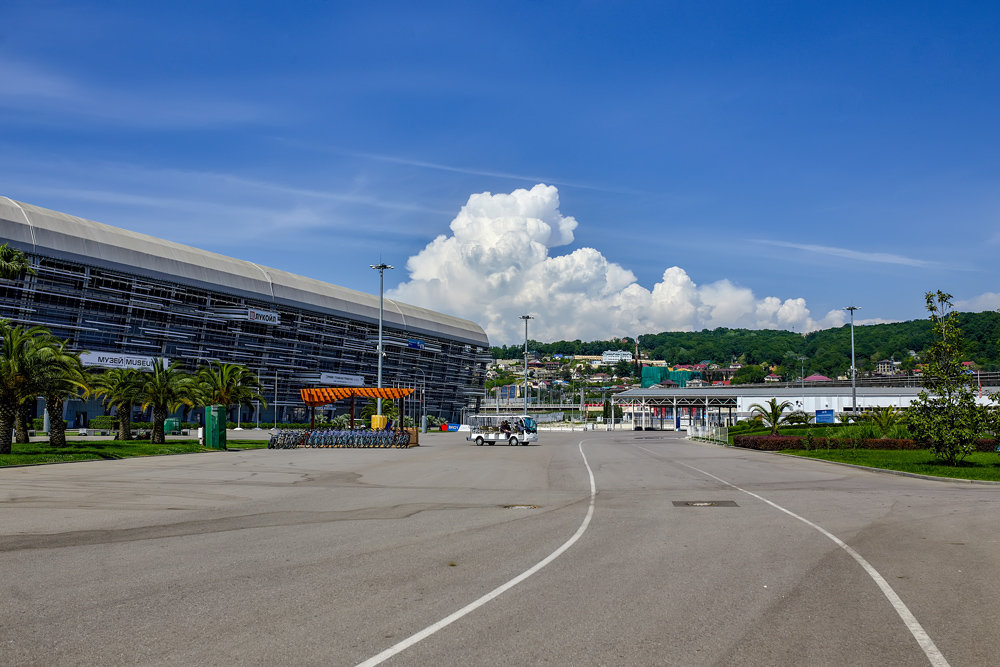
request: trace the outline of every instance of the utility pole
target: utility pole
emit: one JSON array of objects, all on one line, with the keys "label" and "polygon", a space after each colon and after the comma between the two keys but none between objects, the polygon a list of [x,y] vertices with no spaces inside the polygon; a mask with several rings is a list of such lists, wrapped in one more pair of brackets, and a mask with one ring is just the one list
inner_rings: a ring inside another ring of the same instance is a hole
[{"label": "utility pole", "polygon": [[534,317],[527,315],[523,315],[519,317],[524,321],[525,327],[524,360],[524,416],[527,417],[528,413],[528,321]]},{"label": "utility pole", "polygon": [[[383,343],[383,303],[384,281],[384,271],[393,269],[393,266],[384,263],[380,263],[376,265],[370,265],[370,268],[379,271],[380,278],[379,299],[378,335],[377,388],[381,389],[382,385]],[[380,395],[377,399],[377,415],[382,416],[382,399]]]},{"label": "utility pole", "polygon": [[852,393],[852,402],[851,417],[856,416],[857,407],[856,396],[856,386],[855,347],[854,324],[854,312],[861,308],[852,305],[842,309],[850,311],[851,337],[851,371]]}]

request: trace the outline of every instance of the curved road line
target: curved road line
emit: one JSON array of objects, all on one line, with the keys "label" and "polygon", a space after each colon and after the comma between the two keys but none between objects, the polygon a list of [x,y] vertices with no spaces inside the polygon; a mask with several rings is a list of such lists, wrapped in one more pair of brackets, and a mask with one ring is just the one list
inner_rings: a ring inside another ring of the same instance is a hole
[{"label": "curved road line", "polygon": [[470,613],[522,582],[552,562],[577,542],[587,529],[594,513],[596,496],[596,485],[593,472],[582,449],[583,440],[578,446],[589,476],[590,484],[590,495],[588,511],[582,523],[573,536],[548,556],[531,568],[450,615],[367,660],[359,664],[358,667],[372,667],[398,654]]},{"label": "curved road line", "polygon": [[[755,498],[804,523],[821,533],[850,555],[866,572],[875,582],[918,643],[933,667],[949,667],[949,663],[909,609],[880,573],[862,556],[839,538],[822,527],[799,515],[757,494],[744,489],[706,471],[679,461],[674,462],[696,471],[743,493]],[[645,451],[656,454],[650,450],[640,447]]]}]

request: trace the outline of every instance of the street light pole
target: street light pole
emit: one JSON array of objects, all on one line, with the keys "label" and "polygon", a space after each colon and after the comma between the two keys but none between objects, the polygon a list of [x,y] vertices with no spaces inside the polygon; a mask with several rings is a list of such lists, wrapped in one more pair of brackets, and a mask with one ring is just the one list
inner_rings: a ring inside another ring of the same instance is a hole
[{"label": "street light pole", "polygon": [[420,400],[420,427],[422,432],[426,433],[425,402],[426,380],[426,374],[421,368],[415,367],[414,370],[420,373],[422,377]]},{"label": "street light pole", "polygon": [[524,321],[525,327],[524,361],[524,416],[527,417],[528,411],[528,338],[528,321],[534,317],[527,315],[523,315],[519,317]]},{"label": "street light pole", "polygon": [[[384,271],[393,269],[393,266],[383,263],[376,264],[369,267],[379,271],[380,276],[379,299],[378,342],[377,379],[377,388],[381,390],[382,384],[382,367],[383,345],[383,305],[384,283]],[[380,395],[377,399],[377,415],[382,416],[382,399]]]},{"label": "street light pole", "polygon": [[804,362],[807,357],[804,355],[798,355],[798,359],[800,362],[800,388],[802,397],[801,404],[801,411],[805,414],[805,403],[806,403],[804,391]]},{"label": "street light pole", "polygon": [[856,375],[855,356],[854,316],[854,312],[861,308],[852,305],[842,309],[850,311],[851,337],[851,371],[852,393],[852,418],[856,415],[857,408],[856,397],[856,383],[855,379]]}]

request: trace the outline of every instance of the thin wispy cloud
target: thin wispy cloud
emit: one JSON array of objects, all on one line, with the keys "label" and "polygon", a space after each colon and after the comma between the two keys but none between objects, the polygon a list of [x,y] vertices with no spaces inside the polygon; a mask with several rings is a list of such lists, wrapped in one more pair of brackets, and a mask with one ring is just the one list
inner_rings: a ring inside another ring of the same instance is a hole
[{"label": "thin wispy cloud", "polygon": [[151,87],[147,82],[111,86],[103,81],[78,79],[31,63],[15,62],[7,57],[0,61],[0,107],[21,112],[20,122],[34,124],[71,124],[77,128],[84,119],[92,123],[114,123],[132,127],[153,128],[189,128],[264,122],[274,114],[264,105],[219,95],[216,90],[206,90],[187,85],[160,83]]},{"label": "thin wispy cloud", "polygon": [[446,215],[451,215],[455,212],[423,206],[415,203],[388,200],[368,195],[304,188],[275,183],[253,180],[231,175],[217,175],[227,181],[244,186],[264,189],[278,193],[302,196],[322,200],[341,202],[399,211],[415,211]]},{"label": "thin wispy cloud", "polygon": [[66,78],[33,66],[13,62],[0,56],[0,103],[9,104],[19,100],[21,104],[34,99],[64,99],[77,94],[78,88],[73,82]]},{"label": "thin wispy cloud", "polygon": [[551,178],[469,167],[464,167],[444,164],[404,157],[372,153],[343,150],[335,152],[359,158],[404,166],[462,174],[536,183],[541,182],[580,189],[617,194],[646,194],[632,189],[602,186],[556,178]]},{"label": "thin wispy cloud", "polygon": [[761,244],[798,250],[848,259],[862,262],[909,266],[919,268],[946,268],[939,262],[913,258],[891,253],[867,252],[838,247],[760,239],[753,240]]},{"label": "thin wispy cloud", "polygon": [[[0,195],[357,288],[371,289],[370,276],[360,277],[374,248],[399,268],[411,257],[428,277],[392,273],[434,310],[464,314],[502,336],[524,336],[506,322],[536,304],[557,336],[635,335],[641,327],[809,327],[835,325],[839,307],[857,301],[867,318],[924,318],[922,293],[939,287],[979,305],[995,303],[1000,270],[993,257],[1000,244],[996,211],[996,124],[989,94],[1000,60],[993,31],[1000,9],[986,3],[950,10],[945,26],[936,12],[913,13],[904,31],[890,15],[864,5],[849,12],[794,2],[776,23],[766,10],[726,14],[724,30],[760,38],[719,44],[719,12],[653,2],[641,10],[580,2],[569,21],[558,4],[516,1],[512,4],[464,3],[460,11],[437,2],[389,13],[375,3],[315,3],[299,12],[246,12],[234,31],[232,12],[215,4],[7,2],[2,14],[11,27],[0,41]],[[954,59],[885,59],[886,33],[900,52],[919,52],[930,39]],[[570,216],[584,224],[567,245],[536,230],[540,220],[554,230]],[[567,215],[556,216],[554,193],[519,194],[540,182],[558,188]],[[511,301],[510,312],[482,307],[500,297]],[[914,98],[909,91],[931,86],[940,94]],[[816,223],[804,229],[802,211]],[[551,292],[565,284],[567,299]]]},{"label": "thin wispy cloud", "polygon": [[[11,189],[34,195],[53,195],[85,201],[175,208],[182,204],[185,208],[208,208],[219,204],[219,195],[227,193],[242,200],[259,199],[262,192],[326,202],[339,203],[392,211],[419,212],[445,216],[454,215],[454,211],[438,209],[407,201],[399,201],[361,192],[307,188],[279,182],[248,178],[234,173],[177,169],[151,169],[130,163],[68,164],[48,159],[31,162],[31,156],[17,158],[17,165],[22,171],[26,168],[42,169],[50,179],[62,172],[64,184],[57,187],[36,185],[28,179],[20,185],[8,182],[6,195],[12,194]],[[96,176],[104,182],[115,181],[121,189],[115,191],[79,187]],[[250,206],[235,204],[226,208],[252,210]],[[165,192],[164,196],[151,196],[150,192]],[[6,161],[0,156],[0,168]]]}]

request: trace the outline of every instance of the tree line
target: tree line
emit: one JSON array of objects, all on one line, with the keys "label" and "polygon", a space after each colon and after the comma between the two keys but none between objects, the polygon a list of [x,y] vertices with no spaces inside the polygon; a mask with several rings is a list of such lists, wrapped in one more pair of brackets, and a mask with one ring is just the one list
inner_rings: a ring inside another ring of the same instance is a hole
[{"label": "tree line", "polygon": [[[833,377],[848,373],[851,362],[850,324],[837,328],[815,331],[805,335],[783,330],[760,330],[719,328],[694,332],[666,332],[640,335],[637,340],[644,358],[666,361],[671,364],[694,364],[709,360],[724,367],[734,362],[744,365],[777,367],[778,374],[790,378],[817,373]],[[859,372],[873,371],[878,361],[888,359],[899,361],[903,370],[909,370],[919,363],[934,340],[933,325],[928,319],[895,323],[855,326],[855,357]],[[964,361],[973,361],[982,370],[1000,370],[1000,312],[955,313],[964,333]],[[578,340],[547,343],[529,340],[528,349],[545,357],[556,354],[599,355],[605,350],[634,350],[634,339],[625,338],[584,343]],[[523,356],[523,344],[492,347],[494,359],[515,359]]]},{"label": "tree line", "polygon": [[[951,303],[952,295],[939,291],[925,294],[925,306],[929,313],[928,325],[931,332],[931,339],[924,350],[925,372],[922,390],[915,401],[905,409],[883,406],[861,415],[841,415],[841,421],[861,419],[884,437],[889,433],[912,436],[915,441],[930,449],[939,460],[956,466],[977,449],[978,440],[988,440],[993,450],[1000,441],[1000,408],[995,403],[1000,400],[1000,394],[987,394],[990,403],[980,402],[982,392],[973,376],[968,373],[962,363],[968,352],[969,343]],[[781,425],[809,423],[809,415],[800,411],[790,411],[793,403],[772,398],[767,403],[750,405],[751,417],[768,426],[772,435],[778,435]]]},{"label": "tree line", "polygon": [[50,417],[49,443],[55,447],[66,446],[65,425],[62,416],[64,400],[73,397],[100,397],[105,408],[117,412],[118,440],[131,440],[131,412],[135,405],[152,412],[151,443],[165,443],[164,423],[168,415],[182,406],[194,407],[211,405],[238,406],[251,405],[256,401],[266,407],[258,377],[250,370],[240,365],[214,362],[191,373],[179,362],[164,364],[162,359],[155,358],[149,370],[123,369],[89,369],[81,363],[81,353],[68,350],[66,341],[53,336],[48,329],[39,326],[24,328],[0,319],[0,454],[11,454],[12,441],[28,442],[28,429],[32,408],[37,397],[42,397]]}]

